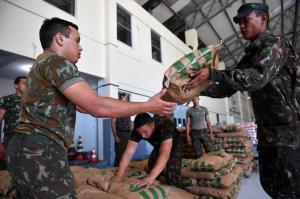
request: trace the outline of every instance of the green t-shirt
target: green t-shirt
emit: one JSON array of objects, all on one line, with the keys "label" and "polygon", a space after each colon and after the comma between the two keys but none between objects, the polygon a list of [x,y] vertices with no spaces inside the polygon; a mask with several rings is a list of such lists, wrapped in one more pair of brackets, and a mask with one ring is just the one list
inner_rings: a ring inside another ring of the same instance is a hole
[{"label": "green t-shirt", "polygon": [[28,75],[27,80],[27,87],[23,96],[20,117],[17,126],[17,131],[21,133],[30,134],[42,134],[54,140],[66,148],[68,144],[73,138],[75,126],[76,112],[76,106],[63,95],[62,92],[71,85],[83,80],[77,68],[74,64],[53,52],[47,51],[40,55],[39,55]]}]

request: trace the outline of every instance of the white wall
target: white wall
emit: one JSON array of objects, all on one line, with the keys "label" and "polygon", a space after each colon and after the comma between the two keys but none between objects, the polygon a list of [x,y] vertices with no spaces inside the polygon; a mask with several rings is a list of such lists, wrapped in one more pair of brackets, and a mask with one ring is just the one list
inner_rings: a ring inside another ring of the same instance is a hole
[{"label": "white wall", "polygon": [[[108,84],[107,88],[97,90],[102,95],[116,97],[119,88],[137,94],[131,95],[131,101],[146,101],[148,97],[160,91],[164,72],[169,66],[183,56],[191,51],[187,46],[133,0],[89,0],[88,2],[81,0],[76,0],[76,6],[75,17],[41,0],[2,0],[0,3],[0,22],[1,26],[6,28],[0,28],[0,49],[22,55],[27,57],[34,58],[43,51],[40,46],[38,32],[42,23],[45,18],[58,17],[71,21],[78,25],[81,36],[81,45],[83,48],[82,57],[77,65],[80,71],[104,79],[98,84]],[[75,139],[80,134],[89,136],[84,137],[84,148],[89,150],[95,146],[95,139],[98,143],[98,149],[100,160],[103,155],[103,133],[100,129],[101,121],[96,119],[79,114],[77,119]],[[117,40],[117,5],[121,6],[131,14],[132,24],[132,48],[123,43]],[[219,100],[207,98],[203,98],[201,102],[210,112],[219,113],[224,116],[228,115],[226,100]],[[162,64],[152,59],[151,46],[151,30],[153,30],[161,36]],[[151,149],[146,145],[147,150]]]},{"label": "white wall", "polygon": [[82,54],[82,58],[77,65],[78,65],[80,71],[102,77],[105,75],[105,58],[104,54],[105,48],[104,43],[104,16],[105,14],[103,9],[104,5],[104,1],[90,0],[88,4],[81,0],[76,1],[77,3],[76,15],[75,17],[41,0],[2,0],[0,3],[0,22],[1,26],[6,28],[0,28],[0,49],[32,58],[36,58],[42,51],[39,40],[39,29],[42,23],[45,18],[58,17],[71,21],[79,25],[79,31],[81,34],[81,44],[84,50]]},{"label": "white wall", "polygon": [[14,83],[14,79],[0,78],[0,97],[8,95],[15,93]]}]

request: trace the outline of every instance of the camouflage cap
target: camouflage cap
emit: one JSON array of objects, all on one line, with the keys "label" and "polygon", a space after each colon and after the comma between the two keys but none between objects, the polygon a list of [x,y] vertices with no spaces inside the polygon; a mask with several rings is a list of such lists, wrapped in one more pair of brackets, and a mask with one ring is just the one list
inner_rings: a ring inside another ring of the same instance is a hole
[{"label": "camouflage cap", "polygon": [[248,16],[252,11],[256,10],[260,10],[266,12],[268,15],[268,7],[269,9],[268,5],[267,5],[263,3],[246,3],[248,4],[244,4],[238,9],[238,13],[234,18],[233,16],[233,20],[235,23],[239,23],[239,20]]}]

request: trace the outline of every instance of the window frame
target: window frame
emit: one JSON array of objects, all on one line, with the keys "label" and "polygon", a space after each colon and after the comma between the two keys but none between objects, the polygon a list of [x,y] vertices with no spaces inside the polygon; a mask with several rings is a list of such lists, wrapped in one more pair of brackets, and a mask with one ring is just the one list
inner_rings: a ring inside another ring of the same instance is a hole
[{"label": "window frame", "polygon": [[[70,11],[66,10],[61,7],[58,6],[55,2],[55,0],[53,3],[53,0],[52,1],[50,0],[42,0],[45,2],[65,12],[73,16],[75,16],[76,12],[76,0],[69,0],[70,2]],[[65,2],[67,2],[66,0]]]},{"label": "window frame", "polygon": [[[153,59],[161,63],[162,63],[162,58],[161,43],[161,36],[155,32],[156,31],[151,30],[151,51],[152,59]],[[158,43],[159,41],[159,46],[158,46],[154,44],[156,42],[153,42],[153,39],[157,39]],[[155,57],[153,56],[155,52],[159,52],[159,56],[157,57]],[[157,51],[152,50],[154,49]]]},{"label": "window frame", "polygon": [[[133,43],[132,45],[132,23],[131,14],[125,9],[119,5],[117,5],[117,40],[131,47],[132,47]],[[127,15],[128,15],[129,23],[130,28],[125,25],[119,22],[118,18],[119,14],[120,11],[121,13],[121,14],[126,16]],[[121,28],[127,32],[128,32],[129,36],[127,39],[129,38],[129,40],[127,41],[123,41],[122,38],[119,38],[119,28]]]}]

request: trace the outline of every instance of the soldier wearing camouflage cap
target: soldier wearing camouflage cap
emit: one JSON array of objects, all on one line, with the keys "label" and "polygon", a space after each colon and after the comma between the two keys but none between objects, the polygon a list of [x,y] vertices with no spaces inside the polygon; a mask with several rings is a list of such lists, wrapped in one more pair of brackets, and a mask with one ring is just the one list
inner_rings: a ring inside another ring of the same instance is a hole
[{"label": "soldier wearing camouflage cap", "polygon": [[44,52],[38,56],[31,69],[28,75],[27,88],[24,94],[21,104],[20,118],[17,124],[17,133],[12,139],[7,149],[7,161],[9,172],[17,191],[18,198],[76,198],[75,183],[74,179],[69,167],[66,150],[69,144],[72,143],[75,125],[76,113],[76,108],[81,111],[92,115],[96,117],[122,117],[147,111],[159,114],[168,114],[172,112],[177,104],[166,102],[159,98],[165,93],[162,91],[151,98],[146,102],[127,102],[107,97],[98,96],[88,84],[82,79],[78,70],[76,64],[81,55],[80,37],[77,25],[67,21],[57,18],[46,19],[40,29],[40,39]]},{"label": "soldier wearing camouflage cap", "polygon": [[267,29],[269,19],[268,8],[267,4],[257,3],[249,3],[241,6],[238,10],[238,14],[233,18],[234,22],[239,24],[240,30],[243,38],[250,41],[250,45],[245,48],[245,54],[234,69],[221,71],[206,69],[201,69],[194,79],[185,86],[186,89],[190,89],[200,83],[209,79],[214,82],[209,88],[200,94],[216,98],[229,97],[237,91],[249,91],[251,98],[257,125],[258,125],[258,146],[260,178],[261,183],[265,191],[273,198],[300,198],[300,121],[300,63],[289,40],[282,36],[271,34]]}]

